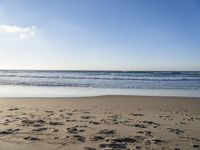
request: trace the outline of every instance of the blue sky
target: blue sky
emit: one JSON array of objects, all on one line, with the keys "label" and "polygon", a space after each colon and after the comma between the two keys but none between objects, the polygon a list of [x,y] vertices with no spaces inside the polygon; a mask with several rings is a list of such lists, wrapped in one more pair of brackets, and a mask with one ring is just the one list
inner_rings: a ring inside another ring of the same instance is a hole
[{"label": "blue sky", "polygon": [[28,0],[0,0],[0,69],[44,69],[87,70],[200,70],[200,0],[111,0]]}]

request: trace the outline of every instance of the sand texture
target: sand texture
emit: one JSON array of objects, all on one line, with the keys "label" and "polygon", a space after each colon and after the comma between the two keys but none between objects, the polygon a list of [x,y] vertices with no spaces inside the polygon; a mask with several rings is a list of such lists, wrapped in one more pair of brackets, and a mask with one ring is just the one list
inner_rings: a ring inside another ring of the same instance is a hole
[{"label": "sand texture", "polygon": [[103,96],[101,97],[79,98],[0,98],[0,150],[87,150],[117,150],[148,149],[183,150],[200,149],[200,98],[181,98],[159,97],[116,96]]}]

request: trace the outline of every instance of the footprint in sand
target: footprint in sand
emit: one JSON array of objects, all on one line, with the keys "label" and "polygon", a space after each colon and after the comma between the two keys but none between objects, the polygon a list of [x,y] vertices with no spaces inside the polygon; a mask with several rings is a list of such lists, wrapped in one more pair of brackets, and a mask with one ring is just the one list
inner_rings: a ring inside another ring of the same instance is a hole
[{"label": "footprint in sand", "polygon": [[67,128],[68,133],[74,134],[78,134],[80,132],[84,132],[86,130],[82,129],[78,129],[79,126],[73,126],[75,127],[71,127]]},{"label": "footprint in sand", "polygon": [[39,141],[40,139],[35,137],[29,136],[24,138],[26,140],[36,141]]},{"label": "footprint in sand", "polygon": [[87,150],[97,150],[95,148],[89,147],[85,147],[82,149]]},{"label": "footprint in sand", "polygon": [[74,135],[73,134],[72,139],[75,139],[82,142],[85,142],[86,138],[85,140],[85,137],[78,135]]},{"label": "footprint in sand", "polygon": [[66,139],[70,139],[82,142],[85,142],[86,140],[86,138],[82,136],[78,135],[74,135],[65,137]]},{"label": "footprint in sand", "polygon": [[98,125],[102,123],[94,121],[93,121],[90,121],[89,123],[94,125]]},{"label": "footprint in sand", "polygon": [[33,131],[44,131],[48,129],[49,128],[36,128],[38,129],[33,129]]},{"label": "footprint in sand", "polygon": [[200,145],[195,145],[197,144],[193,145],[193,148],[200,148]]},{"label": "footprint in sand", "polygon": [[147,130],[143,131],[138,131],[137,133],[143,134],[148,137],[153,137],[153,136],[151,131],[145,131]]},{"label": "footprint in sand", "polygon": [[133,116],[144,116],[144,114],[138,113],[131,113],[128,115]]},{"label": "footprint in sand", "polygon": [[105,130],[101,130],[101,131],[96,134],[98,134],[111,135],[116,134],[116,130],[104,129]]},{"label": "footprint in sand", "polygon": [[100,149],[101,148],[112,149],[126,149],[130,143],[131,144],[138,142],[138,140],[136,138],[132,137],[123,137],[125,138],[120,138],[110,139],[108,142],[110,143],[105,143],[99,144]]},{"label": "footprint in sand", "polygon": [[8,109],[8,111],[15,111],[20,109],[18,108],[12,108]]},{"label": "footprint in sand", "polygon": [[20,131],[20,129],[6,129],[8,130],[0,131],[0,135],[6,135],[16,133],[18,131]]},{"label": "footprint in sand", "polygon": [[133,126],[140,128],[147,128],[147,126],[143,124],[136,124]]},{"label": "footprint in sand", "polygon": [[88,119],[95,118],[97,117],[91,116],[81,116],[82,119]]},{"label": "footprint in sand", "polygon": [[60,126],[65,124],[62,122],[49,122],[49,125],[58,126],[59,125]]},{"label": "footprint in sand", "polygon": [[106,139],[104,137],[97,135],[94,136],[89,139],[92,141],[100,141]]},{"label": "footprint in sand", "polygon": [[152,121],[143,121],[143,123],[149,126],[153,126],[153,128],[156,128],[160,126],[160,124],[158,123],[156,123]]},{"label": "footprint in sand", "polygon": [[32,126],[36,127],[43,126],[45,123],[45,121],[38,119],[40,120],[32,120],[26,119],[21,121],[23,127],[24,126]]},{"label": "footprint in sand", "polygon": [[178,135],[179,134],[181,134],[185,132],[184,130],[171,128],[167,128],[167,129],[170,133],[174,133]]}]

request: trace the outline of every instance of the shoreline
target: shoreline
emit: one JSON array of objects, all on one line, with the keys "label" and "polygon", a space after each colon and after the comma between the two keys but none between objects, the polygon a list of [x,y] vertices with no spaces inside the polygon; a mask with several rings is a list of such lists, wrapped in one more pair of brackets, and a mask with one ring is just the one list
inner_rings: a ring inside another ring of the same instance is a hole
[{"label": "shoreline", "polygon": [[167,96],[178,97],[200,97],[200,90],[196,89],[197,90],[188,90],[168,89],[132,89],[104,88],[93,88],[67,87],[47,87],[27,86],[0,86],[0,97],[28,97],[83,97],[100,96],[111,95],[138,96],[164,96],[169,97]]},{"label": "shoreline", "polygon": [[200,97],[195,97],[179,96],[151,96],[145,95],[147,96],[139,95],[100,95],[96,96],[85,96],[69,97],[0,97],[0,101],[4,99],[14,99],[12,100],[16,99],[21,100],[19,99],[23,100],[25,99],[29,100],[34,99],[38,100],[36,99],[49,100],[74,100],[72,99],[76,100],[79,99],[79,100],[99,98],[111,98],[115,97],[124,98],[134,98],[132,99],[141,98],[146,98],[144,99],[150,98],[152,99],[153,98],[162,100],[167,99],[181,99],[179,100],[187,99],[191,101],[192,100],[200,100]]}]

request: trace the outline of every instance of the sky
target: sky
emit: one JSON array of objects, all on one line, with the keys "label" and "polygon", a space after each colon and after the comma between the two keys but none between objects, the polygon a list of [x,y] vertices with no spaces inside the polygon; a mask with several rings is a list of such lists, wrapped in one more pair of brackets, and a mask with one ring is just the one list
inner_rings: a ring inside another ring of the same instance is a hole
[{"label": "sky", "polygon": [[200,0],[105,0],[11,0],[0,0],[0,69],[31,69],[54,70],[149,70],[173,70],[200,71]]}]

